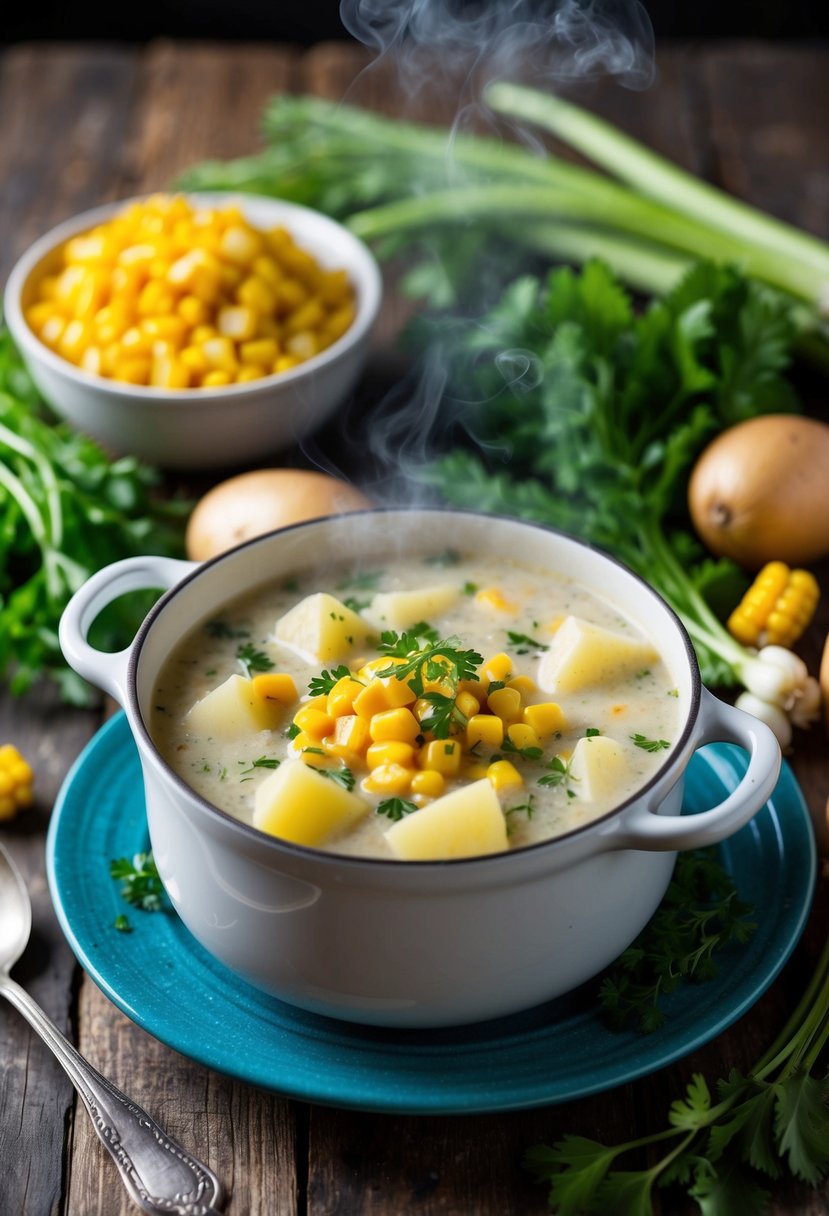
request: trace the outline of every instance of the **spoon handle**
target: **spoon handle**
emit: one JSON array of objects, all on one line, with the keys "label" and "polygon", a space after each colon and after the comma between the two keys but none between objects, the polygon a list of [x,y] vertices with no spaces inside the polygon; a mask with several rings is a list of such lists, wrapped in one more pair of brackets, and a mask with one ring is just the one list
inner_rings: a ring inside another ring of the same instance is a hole
[{"label": "spoon handle", "polygon": [[114,1160],[126,1188],[132,1197],[146,1212],[166,1216],[218,1216],[224,1197],[221,1183],[209,1167],[178,1144],[143,1110],[88,1063],[57,1028],[26,991],[6,974],[0,971],[0,989],[51,1049],[64,1068],[91,1116],[96,1132]]}]

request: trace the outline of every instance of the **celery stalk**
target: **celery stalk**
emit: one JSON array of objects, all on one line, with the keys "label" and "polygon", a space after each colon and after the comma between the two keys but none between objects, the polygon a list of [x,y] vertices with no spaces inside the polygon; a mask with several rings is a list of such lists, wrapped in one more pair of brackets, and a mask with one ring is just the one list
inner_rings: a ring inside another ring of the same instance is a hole
[{"label": "celery stalk", "polygon": [[552,134],[643,194],[737,239],[741,251],[756,243],[782,258],[796,259],[812,268],[816,281],[812,303],[821,303],[821,290],[829,276],[829,249],[824,242],[735,198],[668,161],[609,123],[573,103],[535,89],[502,81],[491,84],[486,92],[486,101],[496,111],[512,118],[532,122]]}]

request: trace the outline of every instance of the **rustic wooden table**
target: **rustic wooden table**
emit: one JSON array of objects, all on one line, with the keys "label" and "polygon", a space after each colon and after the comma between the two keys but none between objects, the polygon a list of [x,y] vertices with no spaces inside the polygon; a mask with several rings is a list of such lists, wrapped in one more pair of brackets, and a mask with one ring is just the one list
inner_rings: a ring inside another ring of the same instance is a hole
[{"label": "rustic wooden table", "polygon": [[[696,1070],[713,1079],[752,1062],[779,1029],[801,991],[829,925],[829,885],[822,878],[807,931],[778,981],[736,1025],[688,1057],[648,1078],[591,1098],[527,1112],[442,1118],[347,1112],[308,1105],[228,1079],[177,1054],[125,1018],[83,974],[62,937],[48,895],[44,867],[44,838],[53,801],[75,757],[101,724],[101,712],[66,710],[46,688],[17,701],[0,695],[0,739],[15,741],[37,769],[37,804],[31,812],[0,828],[0,837],[27,875],[34,898],[35,937],[15,975],[97,1067],[144,1105],[173,1135],[205,1156],[230,1189],[230,1216],[436,1213],[448,1216],[543,1213],[546,1195],[520,1168],[524,1148],[570,1130],[612,1142],[662,1127],[669,1104]],[[303,54],[287,46],[209,46],[160,43],[142,47],[19,45],[0,54],[0,279],[26,244],[55,222],[97,203],[167,186],[177,171],[203,158],[239,155],[258,147],[258,120],[266,98],[279,91],[309,91],[340,99],[365,61],[359,47],[320,45]],[[829,48],[740,45],[661,48],[657,83],[644,95],[601,84],[589,89],[586,100],[659,150],[784,218],[829,238]],[[108,1216],[133,1211],[70,1086],[49,1054],[11,1007],[0,1007],[0,1215]],[[799,740],[793,764],[813,814],[822,813],[829,788],[826,734],[817,728]],[[817,1189],[776,1183],[772,1213],[811,1216],[829,1212],[829,1185]],[[394,112],[402,103],[391,86],[367,73],[354,96],[363,103]],[[806,656],[816,661],[829,620],[827,606],[804,643]],[[664,1209],[680,1215],[695,1206],[678,1202]]]}]

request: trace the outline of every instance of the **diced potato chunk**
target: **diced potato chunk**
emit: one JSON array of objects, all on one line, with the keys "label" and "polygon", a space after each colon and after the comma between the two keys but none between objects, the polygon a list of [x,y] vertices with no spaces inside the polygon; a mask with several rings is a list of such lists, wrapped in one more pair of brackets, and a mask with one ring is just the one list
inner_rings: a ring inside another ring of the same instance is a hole
[{"label": "diced potato chunk", "polygon": [[505,818],[497,795],[488,779],[484,778],[436,799],[432,803],[400,820],[385,833],[385,838],[397,857],[403,860],[442,860],[503,852],[508,846]]},{"label": "diced potato chunk", "polygon": [[537,676],[538,685],[544,690],[553,693],[574,693],[592,685],[610,684],[658,660],[658,653],[650,644],[617,634],[574,616],[568,616],[556,632],[548,649],[540,660]]},{"label": "diced potato chunk", "polygon": [[258,694],[254,688],[253,681],[238,674],[234,674],[194,704],[186,715],[185,722],[187,729],[197,734],[213,738],[229,739],[246,735],[267,729],[277,729],[282,720],[285,707]]},{"label": "diced potato chunk", "polygon": [[258,829],[291,842],[312,847],[322,847],[330,840],[348,832],[366,815],[371,806],[368,802],[299,760],[289,760],[284,762],[257,787],[252,824]]},{"label": "diced potato chunk", "polygon": [[430,621],[432,617],[439,616],[450,608],[459,597],[460,589],[453,584],[438,584],[415,590],[381,593],[374,596],[365,614],[378,628],[402,631],[421,621]]},{"label": "diced potato chunk", "polygon": [[359,615],[328,593],[320,592],[306,597],[291,609],[276,623],[275,634],[278,641],[292,649],[307,661],[323,663],[345,658],[357,648],[365,646],[375,634],[374,628]]},{"label": "diced potato chunk", "polygon": [[570,776],[573,781],[572,789],[585,801],[593,801],[611,797],[628,775],[628,759],[624,745],[606,736],[589,736],[579,739],[573,751],[569,767]]}]

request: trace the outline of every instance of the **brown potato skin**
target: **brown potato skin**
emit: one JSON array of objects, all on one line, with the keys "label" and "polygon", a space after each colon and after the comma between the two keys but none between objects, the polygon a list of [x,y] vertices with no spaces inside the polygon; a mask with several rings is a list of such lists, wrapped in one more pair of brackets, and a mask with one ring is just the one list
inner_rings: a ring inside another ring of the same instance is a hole
[{"label": "brown potato skin", "polygon": [[829,554],[829,425],[815,419],[785,414],[759,416],[738,424],[719,434],[700,455],[689,480],[688,505],[695,529],[710,551],[729,558],[754,571],[770,560],[781,560],[791,565],[807,564]]},{"label": "brown potato skin", "polygon": [[369,507],[374,505],[362,492],[345,482],[320,472],[290,469],[261,469],[240,474],[220,483],[207,492],[195,506],[188,521],[185,538],[186,552],[191,561],[204,561],[257,536],[302,521]]}]

